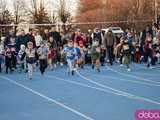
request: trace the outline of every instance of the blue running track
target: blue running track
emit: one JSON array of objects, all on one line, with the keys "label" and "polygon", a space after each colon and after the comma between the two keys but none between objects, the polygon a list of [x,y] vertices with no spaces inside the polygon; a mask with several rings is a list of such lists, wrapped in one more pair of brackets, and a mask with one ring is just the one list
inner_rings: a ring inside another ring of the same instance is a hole
[{"label": "blue running track", "polygon": [[38,71],[34,73],[34,80],[28,80],[27,74],[23,73],[23,74],[16,73],[8,74],[0,74],[0,120],[134,120],[134,115],[136,110],[141,109],[160,109],[160,68],[148,69],[143,65],[135,64],[131,64],[132,72],[127,72],[125,67],[122,67],[118,65],[102,67],[101,69],[101,73],[97,73],[97,71],[91,69],[91,66],[85,66],[84,70],[78,70],[74,76],[69,76],[66,71],[66,66],[60,67],[53,71],[48,70],[42,77]]}]

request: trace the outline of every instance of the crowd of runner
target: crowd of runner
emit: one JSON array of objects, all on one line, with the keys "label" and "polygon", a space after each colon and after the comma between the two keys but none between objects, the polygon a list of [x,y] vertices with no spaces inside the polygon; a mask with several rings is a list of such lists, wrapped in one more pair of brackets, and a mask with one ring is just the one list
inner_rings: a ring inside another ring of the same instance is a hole
[{"label": "crowd of runner", "polygon": [[38,66],[42,75],[43,75],[47,67],[51,70],[54,70],[58,66],[68,65],[68,73],[74,75],[74,72],[78,69],[85,69],[85,64],[90,64],[92,69],[94,69],[100,72],[100,67],[105,65],[107,63],[111,66],[118,62],[121,66],[126,65],[127,71],[131,71],[130,66],[130,62],[142,63],[146,63],[146,67],[150,68],[154,65],[160,64],[160,36],[159,25],[155,24],[152,26],[147,26],[142,32],[138,32],[134,29],[126,29],[124,34],[114,34],[110,28],[105,34],[101,29],[97,28],[93,30],[88,30],[88,33],[83,33],[80,29],[76,29],[75,31],[64,34],[57,32],[54,27],[50,29],[46,29],[42,32],[39,31],[39,29],[29,29],[29,32],[27,33],[22,29],[18,30],[16,34],[11,30],[8,35],[1,37],[0,44],[0,72],[6,71],[6,74],[14,72],[28,72],[29,79],[32,79],[34,71]]}]

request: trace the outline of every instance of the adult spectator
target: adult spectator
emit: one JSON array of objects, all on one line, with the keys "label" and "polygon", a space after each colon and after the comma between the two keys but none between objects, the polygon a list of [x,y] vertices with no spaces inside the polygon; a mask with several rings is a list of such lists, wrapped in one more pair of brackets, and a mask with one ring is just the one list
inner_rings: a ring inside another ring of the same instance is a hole
[{"label": "adult spectator", "polygon": [[87,34],[86,37],[86,48],[92,44],[92,39],[91,34],[92,36],[92,30],[89,29]]},{"label": "adult spectator", "polygon": [[4,62],[4,53],[5,55],[4,43],[5,37],[1,37],[0,40],[0,74],[2,71],[2,65]]},{"label": "adult spectator", "polygon": [[50,37],[54,37],[53,38],[56,42],[59,47],[61,44],[61,37],[59,32],[57,32],[55,27],[52,27],[51,30],[50,34],[49,32],[49,37],[52,36]]},{"label": "adult spectator", "polygon": [[107,50],[107,56],[109,60],[110,65],[113,65],[113,58],[114,60],[113,52],[115,40],[115,38],[112,32],[112,30],[109,30],[109,31],[105,33],[103,43],[104,46]]},{"label": "adult spectator", "polygon": [[140,37],[141,40],[140,45],[140,50],[142,54],[143,56],[144,54],[144,46],[146,38],[146,37],[148,33],[153,37],[153,33],[152,28],[151,29],[149,25],[148,25],[145,30],[142,31]]},{"label": "adult spectator", "polygon": [[45,29],[42,35],[42,37],[44,41],[48,41],[49,39],[49,30],[47,29]]},{"label": "adult spectator", "polygon": [[134,37],[132,32],[128,32],[127,37],[128,42],[131,46],[134,41],[135,43]]},{"label": "adult spectator", "polygon": [[5,49],[10,43],[11,45],[11,38],[15,38],[15,35],[13,30],[10,30],[8,35],[6,37],[4,41],[4,45]]},{"label": "adult spectator", "polygon": [[20,50],[20,46],[23,45],[25,45],[27,48],[27,44],[29,41],[29,39],[26,35],[24,30],[23,29],[21,30],[20,31],[17,36],[16,39],[16,47],[18,52]]},{"label": "adult spectator", "polygon": [[103,36],[103,35],[99,29],[100,28],[95,28],[94,31],[91,36],[92,40],[92,45],[93,43],[93,42],[97,42],[97,40],[100,46],[102,44]]},{"label": "adult spectator", "polygon": [[29,42],[32,42],[33,43],[33,47],[36,48],[35,36],[34,38],[33,33],[33,29],[29,29],[29,31],[27,35],[26,35],[29,40]]},{"label": "adult spectator", "polygon": [[43,40],[41,34],[40,36],[40,31],[39,33],[38,29],[35,35],[36,48],[39,48]]},{"label": "adult spectator", "polygon": [[72,40],[76,43],[78,44],[78,47],[81,42],[85,47],[86,42],[86,38],[84,34],[82,33],[80,29],[77,29],[73,36],[72,35]]}]

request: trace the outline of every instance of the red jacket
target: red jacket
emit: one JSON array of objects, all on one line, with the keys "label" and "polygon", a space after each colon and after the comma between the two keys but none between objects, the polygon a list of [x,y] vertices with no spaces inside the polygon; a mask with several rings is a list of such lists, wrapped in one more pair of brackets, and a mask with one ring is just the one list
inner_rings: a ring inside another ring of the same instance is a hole
[{"label": "red jacket", "polygon": [[152,50],[152,41],[145,41],[145,46],[144,44],[145,52]]},{"label": "red jacket", "polygon": [[54,50],[51,48],[50,48],[48,52],[48,59],[53,59],[54,58],[56,54]]},{"label": "red jacket", "polygon": [[84,46],[86,41],[86,40],[84,36],[82,35],[75,35],[74,40],[74,42],[78,44],[78,46],[83,43]]}]

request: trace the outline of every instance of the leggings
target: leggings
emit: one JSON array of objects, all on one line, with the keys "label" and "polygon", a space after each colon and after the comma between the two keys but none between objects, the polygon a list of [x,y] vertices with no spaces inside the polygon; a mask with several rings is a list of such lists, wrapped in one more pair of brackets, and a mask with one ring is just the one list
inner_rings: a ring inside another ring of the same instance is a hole
[{"label": "leggings", "polygon": [[107,53],[110,64],[111,64],[112,66],[114,57],[113,54],[113,46],[107,46]]},{"label": "leggings", "polygon": [[31,80],[33,76],[34,64],[35,63],[32,64],[28,63],[27,65],[28,67],[28,75]]},{"label": "leggings", "polygon": [[72,60],[67,60],[67,63],[69,68],[69,72],[72,72],[74,69],[74,61]]},{"label": "leggings", "polygon": [[47,68],[47,60],[45,59],[41,59],[40,61],[39,59],[40,65],[40,71],[42,75],[44,73],[46,68]]}]

